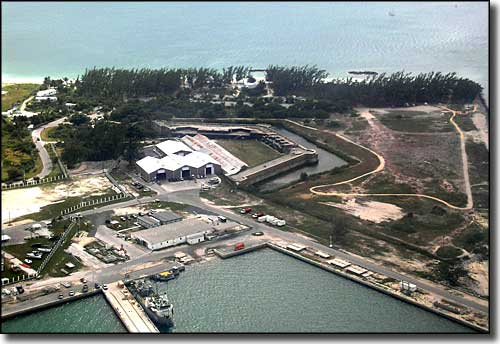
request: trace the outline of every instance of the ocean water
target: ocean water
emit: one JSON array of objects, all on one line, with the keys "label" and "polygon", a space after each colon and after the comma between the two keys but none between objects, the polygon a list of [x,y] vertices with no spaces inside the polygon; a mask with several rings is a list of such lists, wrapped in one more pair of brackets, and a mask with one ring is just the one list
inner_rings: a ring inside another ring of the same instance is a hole
[{"label": "ocean water", "polygon": [[270,64],[291,65],[315,64],[327,70],[333,76],[346,76],[346,71],[363,69],[384,72],[400,71],[423,72],[431,71],[456,72],[479,82],[487,88],[488,78],[488,3],[459,2],[349,3],[188,3],[128,2],[124,3],[82,2],[3,2],[2,9],[2,81],[38,79],[48,75],[55,77],[76,77],[87,68],[95,66],[137,67],[183,67],[202,66],[218,68],[231,65],[246,65],[256,67],[264,67]]}]

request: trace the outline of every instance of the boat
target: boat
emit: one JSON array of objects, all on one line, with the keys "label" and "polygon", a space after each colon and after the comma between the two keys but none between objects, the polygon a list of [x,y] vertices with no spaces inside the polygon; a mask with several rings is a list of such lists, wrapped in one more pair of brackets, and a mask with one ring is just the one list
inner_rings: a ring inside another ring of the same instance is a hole
[{"label": "boat", "polygon": [[390,11],[388,13],[389,16],[395,16],[395,13],[394,13]]},{"label": "boat", "polygon": [[178,275],[178,269],[177,271],[176,269],[177,273],[175,273],[172,271],[165,271],[160,273],[153,276],[152,279],[158,281],[168,281],[176,278],[176,275]]},{"label": "boat", "polygon": [[144,308],[146,312],[153,322],[157,323],[157,324],[170,327],[173,326],[173,313],[174,315],[173,304],[169,300],[166,293],[158,294],[157,292],[152,295],[144,298]]}]

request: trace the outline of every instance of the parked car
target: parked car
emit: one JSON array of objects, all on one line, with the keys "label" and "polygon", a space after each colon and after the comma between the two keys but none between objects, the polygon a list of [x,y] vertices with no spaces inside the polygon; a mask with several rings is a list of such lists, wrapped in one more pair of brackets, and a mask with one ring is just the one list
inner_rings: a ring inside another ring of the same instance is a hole
[{"label": "parked car", "polygon": [[32,264],[32,260],[28,259],[25,259],[24,262],[28,264]]},{"label": "parked car", "polygon": [[82,292],[84,293],[88,292],[88,285],[84,284],[82,288]]},{"label": "parked car", "polygon": [[123,217],[120,217],[121,222],[122,221],[126,221],[126,218],[122,216]]},{"label": "parked car", "polygon": [[63,294],[59,294],[58,299],[63,299],[64,297],[64,295]]},{"label": "parked car", "polygon": [[264,235],[264,233],[260,231],[252,233],[253,236],[260,236]]},{"label": "parked car", "polygon": [[108,290],[108,288],[106,284],[103,284],[102,287],[103,290]]},{"label": "parked car", "polygon": [[20,286],[16,286],[16,289],[19,294],[23,294],[24,293],[24,289],[23,289],[22,285],[18,285]]},{"label": "parked car", "polygon": [[87,283],[87,280],[85,278],[81,278],[80,281],[83,283]]},{"label": "parked car", "polygon": [[99,289],[102,287],[97,283],[95,283],[94,287],[96,288],[94,289]]},{"label": "parked car", "polygon": [[256,212],[258,213],[254,213],[252,216],[253,218],[257,218],[265,215],[264,214],[263,212]]},{"label": "parked car", "polygon": [[69,294],[69,296],[74,296],[75,294],[75,292],[74,291],[70,291]]},{"label": "parked car", "polygon": [[245,214],[251,212],[252,210],[252,208],[246,207],[248,208],[241,209],[240,212],[241,214]]},{"label": "parked car", "polygon": [[227,222],[227,218],[226,218],[223,216],[219,216],[217,217],[219,221],[224,223]]}]

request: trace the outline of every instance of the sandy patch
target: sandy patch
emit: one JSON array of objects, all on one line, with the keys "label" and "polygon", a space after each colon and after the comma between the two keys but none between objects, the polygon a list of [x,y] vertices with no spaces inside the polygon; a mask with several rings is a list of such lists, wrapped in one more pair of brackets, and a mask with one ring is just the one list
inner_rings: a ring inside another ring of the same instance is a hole
[{"label": "sandy patch", "polygon": [[133,207],[127,207],[114,209],[114,214],[118,216],[128,215],[131,214],[135,214],[145,210],[145,208],[143,207],[135,206]]},{"label": "sandy patch", "polygon": [[371,122],[371,120],[375,119],[375,118],[368,108],[360,108],[355,110],[360,113],[360,116],[364,118],[369,122]]},{"label": "sandy patch", "polygon": [[2,223],[6,222],[17,217],[33,213],[39,212],[41,208],[47,205],[62,202],[68,197],[99,195],[104,194],[110,189],[117,191],[107,178],[99,176],[99,177],[76,178],[69,182],[57,184],[45,185],[45,186],[3,191],[1,197],[2,205],[1,209]]},{"label": "sandy patch", "polygon": [[343,203],[325,202],[319,202],[322,204],[342,209],[352,215],[362,219],[376,223],[391,221],[401,219],[405,214],[400,207],[392,204],[374,201],[365,201],[356,202],[356,199],[352,198]]},{"label": "sandy patch", "polygon": [[474,113],[472,117],[472,120],[475,126],[478,130],[479,132],[479,136],[486,147],[489,151],[489,145],[488,141],[489,135],[488,124],[485,115],[481,113]]}]

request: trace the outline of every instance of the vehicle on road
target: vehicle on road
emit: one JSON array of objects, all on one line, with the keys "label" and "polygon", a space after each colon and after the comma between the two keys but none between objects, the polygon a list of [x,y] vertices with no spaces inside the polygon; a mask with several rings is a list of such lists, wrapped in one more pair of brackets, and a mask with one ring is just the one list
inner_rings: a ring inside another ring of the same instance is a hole
[{"label": "vehicle on road", "polygon": [[123,217],[120,217],[121,222],[122,221],[126,221],[126,218],[122,216]]},{"label": "vehicle on road", "polygon": [[240,250],[244,248],[245,248],[245,246],[243,242],[239,242],[241,243],[237,243],[234,248],[235,251]]},{"label": "vehicle on road", "polygon": [[87,283],[87,280],[85,278],[81,278],[80,281],[83,283]]},{"label": "vehicle on road", "polygon": [[24,262],[28,264],[32,264],[32,260],[28,259],[25,259]]},{"label": "vehicle on road", "polygon": [[84,293],[88,292],[88,285],[84,284],[82,288],[82,292]]},{"label": "vehicle on road", "polygon": [[74,296],[75,294],[75,292],[74,291],[70,291],[69,294],[69,296]]},{"label": "vehicle on road", "polygon": [[217,217],[219,221],[225,223],[227,220],[228,219],[223,216],[219,216]]},{"label": "vehicle on road", "polygon": [[106,284],[103,284],[102,287],[103,290],[108,290],[108,288]]},{"label": "vehicle on road", "polygon": [[62,282],[61,285],[62,285],[66,288],[69,288],[73,285],[69,282]]},{"label": "vehicle on road", "polygon": [[97,283],[95,283],[94,287],[96,288],[94,289],[98,289],[96,290],[101,289],[101,286]]},{"label": "vehicle on road", "polygon": [[263,212],[256,212],[258,213],[254,213],[252,216],[252,218],[257,218],[265,215],[264,214]]},{"label": "vehicle on road", "polygon": [[16,286],[16,289],[19,294],[23,294],[24,293],[24,289],[23,289],[22,285],[18,285],[20,286]]},{"label": "vehicle on road", "polygon": [[63,294],[59,294],[58,299],[63,299],[64,297],[64,295]]},{"label": "vehicle on road", "polygon": [[245,214],[251,212],[252,210],[252,208],[246,207],[248,208],[241,209],[240,212],[241,214]]},{"label": "vehicle on road", "polygon": [[255,236],[260,236],[264,235],[264,233],[260,231],[256,232],[253,232],[252,235]]}]

